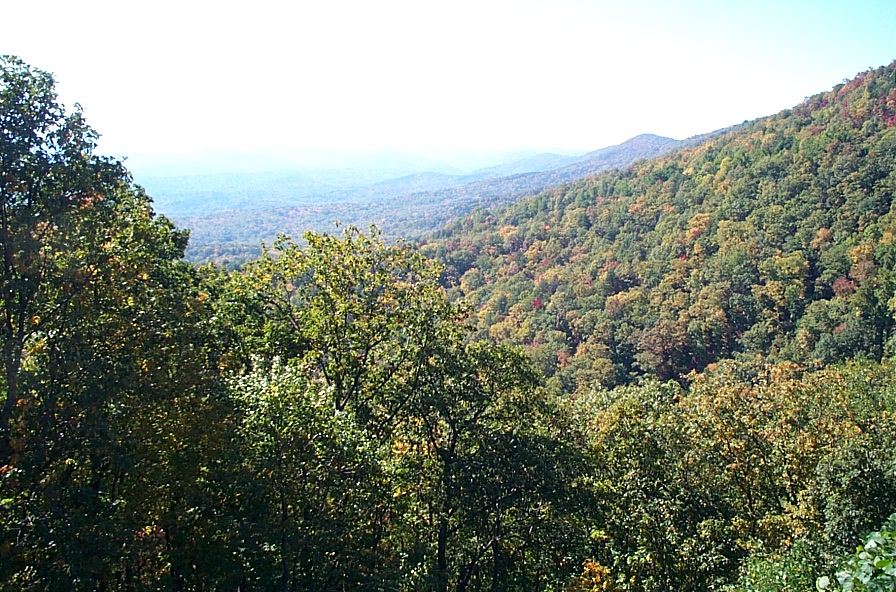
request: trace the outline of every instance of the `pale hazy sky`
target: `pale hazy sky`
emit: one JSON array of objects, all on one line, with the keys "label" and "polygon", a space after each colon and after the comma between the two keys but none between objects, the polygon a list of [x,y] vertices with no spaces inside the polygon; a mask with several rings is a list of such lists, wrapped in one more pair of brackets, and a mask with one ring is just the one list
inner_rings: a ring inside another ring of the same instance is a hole
[{"label": "pale hazy sky", "polygon": [[681,138],[776,112],[867,69],[896,59],[896,3],[892,0],[787,1],[630,0],[625,2],[570,0],[333,1],[91,1],[0,0],[0,53],[17,54],[30,64],[54,73],[63,102],[81,102],[90,124],[102,134],[101,149],[109,154],[173,153],[216,148],[252,149],[270,146],[321,147],[354,150],[393,148],[399,150],[537,148],[595,149],[647,132]]}]

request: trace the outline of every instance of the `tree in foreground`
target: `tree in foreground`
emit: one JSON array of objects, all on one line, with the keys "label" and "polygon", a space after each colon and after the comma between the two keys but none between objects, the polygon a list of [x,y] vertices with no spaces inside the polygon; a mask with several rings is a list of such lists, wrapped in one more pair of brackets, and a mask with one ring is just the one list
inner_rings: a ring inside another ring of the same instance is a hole
[{"label": "tree in foreground", "polygon": [[863,545],[858,548],[853,556],[845,560],[834,578],[827,576],[820,577],[816,583],[819,591],[832,590],[864,592],[891,592],[896,590],[896,514],[892,514],[879,531],[873,532],[866,537]]},{"label": "tree in foreground", "polygon": [[122,586],[158,588],[166,581],[176,588],[192,570],[211,581],[226,563],[205,552],[220,544],[221,512],[211,500],[227,501],[215,488],[223,440],[226,410],[210,396],[218,376],[198,273],[181,260],[188,235],[153,213],[148,196],[135,186],[120,162],[94,154],[97,134],[85,124],[79,108],[68,114],[57,101],[52,76],[9,56],[0,59],[0,339],[3,361],[0,422],[0,576],[4,589],[107,589]]},{"label": "tree in foreground", "polygon": [[570,559],[584,550],[576,484],[581,475],[581,459],[564,438],[566,426],[527,358],[515,349],[471,341],[465,308],[449,301],[438,283],[440,270],[407,245],[386,245],[375,231],[366,234],[349,227],[341,237],[308,233],[304,247],[283,239],[233,279],[228,298],[223,304],[255,356],[243,377],[231,383],[231,395],[244,410],[243,425],[253,443],[243,456],[263,488],[258,494],[280,502],[259,504],[274,513],[259,517],[281,569],[271,572],[271,586],[305,589],[328,589],[350,580],[357,587],[385,586],[435,590],[536,589],[557,588],[581,563]]}]

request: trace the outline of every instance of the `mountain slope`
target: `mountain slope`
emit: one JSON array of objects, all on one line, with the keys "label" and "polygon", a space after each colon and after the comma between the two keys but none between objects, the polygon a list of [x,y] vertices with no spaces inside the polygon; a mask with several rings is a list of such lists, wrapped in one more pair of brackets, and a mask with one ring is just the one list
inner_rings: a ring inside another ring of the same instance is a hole
[{"label": "mountain slope", "polygon": [[[481,171],[462,177],[414,175],[367,186],[334,191],[311,198],[296,199],[288,206],[268,203],[262,208],[215,212],[175,217],[179,224],[192,230],[188,256],[194,260],[239,260],[257,252],[259,241],[271,241],[280,232],[298,236],[308,229],[320,231],[332,230],[334,221],[364,227],[374,223],[382,229],[387,237],[413,238],[441,227],[459,216],[466,215],[477,207],[497,207],[540,192],[549,187],[614,167],[625,166],[638,159],[662,154],[679,147],[701,142],[712,134],[681,141],[650,135],[637,136],[619,145],[601,149],[576,158],[571,165],[565,158],[554,160],[566,166],[552,170],[469,181],[491,173]],[[539,158],[511,163],[507,167],[545,165],[552,158]],[[424,190],[415,190],[414,185],[430,185]]]},{"label": "mountain slope", "polygon": [[551,378],[553,388],[565,391],[626,382],[644,373],[670,379],[728,357],[785,359],[813,366],[856,355],[879,358],[890,349],[896,303],[896,212],[891,211],[896,183],[896,94],[893,65],[869,72],[784,112],[745,124],[702,145],[577,182],[510,206],[494,215],[479,210],[429,241],[424,251],[448,263],[448,279],[458,282],[457,292],[475,303],[481,335],[525,345]]}]

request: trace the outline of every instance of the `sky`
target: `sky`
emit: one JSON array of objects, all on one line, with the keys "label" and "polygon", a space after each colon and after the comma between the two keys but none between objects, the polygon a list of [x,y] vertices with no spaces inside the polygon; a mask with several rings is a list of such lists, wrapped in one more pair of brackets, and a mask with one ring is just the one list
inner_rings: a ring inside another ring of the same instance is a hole
[{"label": "sky", "polygon": [[0,53],[17,55],[35,67],[54,73],[60,98],[66,104],[80,103],[91,126],[101,134],[100,150],[116,156],[187,153],[201,150],[322,149],[362,152],[388,149],[412,152],[515,149],[590,150],[614,144],[643,132],[680,139],[780,111],[865,70],[896,60],[896,3],[892,0],[744,0],[627,0],[457,0],[177,1],[0,0]]}]

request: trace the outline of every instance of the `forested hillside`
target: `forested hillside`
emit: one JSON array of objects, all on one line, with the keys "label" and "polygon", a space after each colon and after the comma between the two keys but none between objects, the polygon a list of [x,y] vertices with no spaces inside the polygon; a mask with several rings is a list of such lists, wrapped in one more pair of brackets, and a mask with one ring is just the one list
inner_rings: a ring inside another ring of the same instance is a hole
[{"label": "forested hillside", "polygon": [[[593,592],[887,590],[896,589],[896,374],[889,346],[892,306],[889,207],[893,112],[892,68],[881,69],[776,118],[756,122],[700,148],[572,185],[492,216],[482,213],[466,220],[473,238],[444,238],[427,246],[451,263],[447,269],[410,244],[349,228],[338,236],[307,232],[302,245],[282,238],[238,272],[184,261],[188,235],[152,211],[151,201],[118,161],[95,155],[97,137],[77,108],[69,113],[57,103],[52,76],[9,56],[0,58],[0,403],[0,591],[536,591]],[[505,281],[508,288],[473,307],[443,285],[454,276],[468,296]],[[548,319],[553,342],[518,333]],[[603,387],[640,373],[642,380],[610,389]],[[543,292],[509,292],[519,280]],[[579,346],[562,342],[581,329]],[[731,353],[744,359],[709,363]]]},{"label": "forested hillside", "polygon": [[448,278],[474,306],[479,336],[524,346],[537,361],[558,393],[626,383],[643,374],[674,379],[725,358],[787,360],[815,367],[858,355],[878,360],[888,352],[893,328],[896,252],[896,214],[892,210],[896,178],[896,94],[893,66],[870,71],[777,115],[753,121],[693,148],[578,181],[496,212],[480,211],[462,219],[424,245],[424,252],[448,264]]}]

